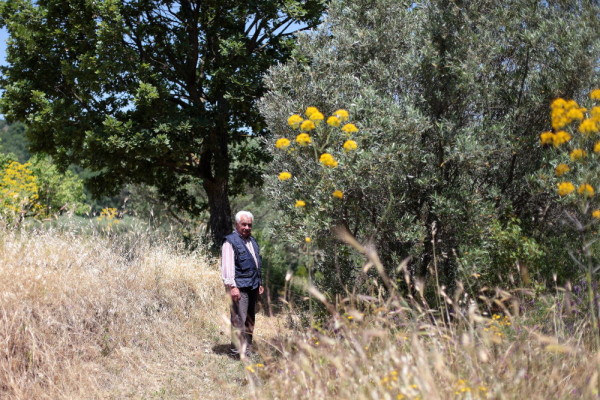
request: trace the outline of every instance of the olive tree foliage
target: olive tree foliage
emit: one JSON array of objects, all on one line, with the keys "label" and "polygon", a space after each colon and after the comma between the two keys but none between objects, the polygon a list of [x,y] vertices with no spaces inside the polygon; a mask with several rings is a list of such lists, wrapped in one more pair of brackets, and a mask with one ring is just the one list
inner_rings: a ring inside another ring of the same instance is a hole
[{"label": "olive tree foliage", "polygon": [[[0,24],[8,29],[7,66],[2,67],[2,111],[9,121],[25,121],[32,152],[48,153],[65,168],[72,162],[94,172],[91,187],[98,194],[113,194],[126,183],[141,183],[156,186],[163,197],[182,209],[196,214],[207,207],[210,213],[210,227],[216,243],[232,229],[229,195],[249,184],[259,184],[265,154],[251,139],[264,133],[264,123],[254,102],[263,92],[262,75],[272,64],[285,60],[293,47],[294,27],[311,27],[319,21],[323,8],[321,0],[257,0],[245,1],[223,0],[93,0],[5,0],[0,3]],[[206,196],[202,198],[187,190],[190,184],[201,185]]]},{"label": "olive tree foliage", "polygon": [[[600,36],[598,2],[552,1],[463,1],[333,0],[326,21],[317,30],[302,36],[291,60],[271,69],[266,79],[268,90],[260,105],[270,130],[269,147],[274,158],[267,181],[267,191],[288,218],[277,227],[278,235],[305,248],[305,235],[311,235],[310,249],[318,283],[330,289],[356,285],[362,275],[349,250],[333,238],[331,227],[343,225],[361,241],[373,243],[389,273],[395,275],[401,260],[410,255],[410,269],[414,277],[438,276],[440,283],[449,286],[463,274],[496,278],[514,273],[519,263],[534,263],[544,255],[540,240],[547,233],[540,210],[545,208],[545,192],[536,187],[529,178],[544,162],[538,143],[538,135],[548,124],[547,106],[554,97],[578,95],[597,78]],[[359,130],[351,135],[359,146],[352,154],[341,151],[340,141],[323,146],[324,124],[311,133],[315,139],[306,147],[293,141],[298,133],[285,122],[291,114],[302,114],[308,106],[318,107],[326,117],[339,108],[347,109]],[[317,151],[338,152],[339,164],[334,168],[327,167],[305,155]],[[344,193],[343,199],[336,198],[320,183],[325,179]],[[273,145],[278,138],[289,138],[293,144],[284,150]],[[293,177],[281,182],[276,176],[285,170]],[[306,207],[294,207],[298,198],[306,200]],[[502,246],[517,246],[511,253]]]}]

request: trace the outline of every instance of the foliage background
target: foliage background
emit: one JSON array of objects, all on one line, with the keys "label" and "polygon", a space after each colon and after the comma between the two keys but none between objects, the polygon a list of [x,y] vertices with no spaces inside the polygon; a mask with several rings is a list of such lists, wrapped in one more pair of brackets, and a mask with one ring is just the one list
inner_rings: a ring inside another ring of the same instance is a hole
[{"label": "foliage background", "polygon": [[[288,63],[272,68],[266,80],[269,91],[260,105],[272,133],[269,143],[273,158],[266,190],[287,217],[278,234],[301,249],[304,232],[312,232],[320,255],[315,258],[316,268],[324,274],[320,284],[330,289],[340,288],[343,283],[352,287],[362,275],[350,260],[344,247],[331,238],[330,227],[338,224],[346,226],[363,241],[373,241],[390,273],[398,276],[397,266],[404,257],[411,256],[411,273],[417,277],[428,277],[427,268],[438,268],[442,285],[450,286],[455,278],[476,274],[488,277],[485,283],[520,284],[518,264],[526,264],[533,273],[549,280],[549,271],[541,269],[543,251],[552,260],[556,251],[565,255],[561,246],[547,246],[565,233],[556,228],[559,214],[552,197],[531,178],[546,162],[538,143],[538,134],[548,126],[548,105],[555,96],[576,97],[586,94],[598,78],[599,40],[598,7],[596,3],[507,1],[502,3],[481,0],[469,2],[361,0],[332,2],[326,22],[318,29],[301,37],[293,57]],[[345,188],[342,205],[332,208],[333,198],[312,193],[312,184],[323,168],[315,162],[294,163],[301,159],[273,147],[276,138],[296,136],[286,123],[289,115],[302,112],[309,106],[316,106],[327,115],[339,108],[347,108],[360,130],[356,137],[359,147],[355,159],[340,162],[331,179]],[[280,171],[301,171],[304,178],[280,183],[276,177]],[[569,275],[568,256],[550,268],[556,273]],[[301,214],[294,207],[294,196],[312,199]],[[517,246],[513,255],[507,252]]]}]

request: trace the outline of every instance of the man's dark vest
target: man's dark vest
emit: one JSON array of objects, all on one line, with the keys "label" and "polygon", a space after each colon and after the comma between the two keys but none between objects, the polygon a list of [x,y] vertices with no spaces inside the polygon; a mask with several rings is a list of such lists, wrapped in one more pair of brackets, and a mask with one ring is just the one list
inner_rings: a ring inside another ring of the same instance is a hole
[{"label": "man's dark vest", "polygon": [[257,243],[253,237],[250,237],[250,241],[253,247],[258,263],[258,268],[251,253],[247,248],[244,241],[240,236],[238,232],[234,230],[234,232],[226,236],[225,240],[231,244],[233,248],[235,257],[235,283],[238,288],[248,288],[257,289],[261,284],[261,259],[259,253],[259,248]]}]

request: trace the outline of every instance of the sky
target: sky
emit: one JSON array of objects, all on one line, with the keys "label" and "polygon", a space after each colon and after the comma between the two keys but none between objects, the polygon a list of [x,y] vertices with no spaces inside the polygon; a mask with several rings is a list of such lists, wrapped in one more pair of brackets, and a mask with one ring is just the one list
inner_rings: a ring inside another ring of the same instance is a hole
[{"label": "sky", "polygon": [[0,30],[0,65],[4,65],[5,63],[5,59],[6,41],[8,37],[8,33],[5,28],[1,29]]}]

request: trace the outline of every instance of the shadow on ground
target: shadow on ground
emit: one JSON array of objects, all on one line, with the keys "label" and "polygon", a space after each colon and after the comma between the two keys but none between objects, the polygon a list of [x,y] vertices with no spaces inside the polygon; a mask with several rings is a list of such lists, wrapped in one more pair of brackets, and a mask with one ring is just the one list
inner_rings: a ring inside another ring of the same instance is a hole
[{"label": "shadow on ground", "polygon": [[239,355],[232,352],[231,344],[219,344],[212,347],[212,350],[215,354],[228,356],[230,358],[235,360],[239,360]]}]

